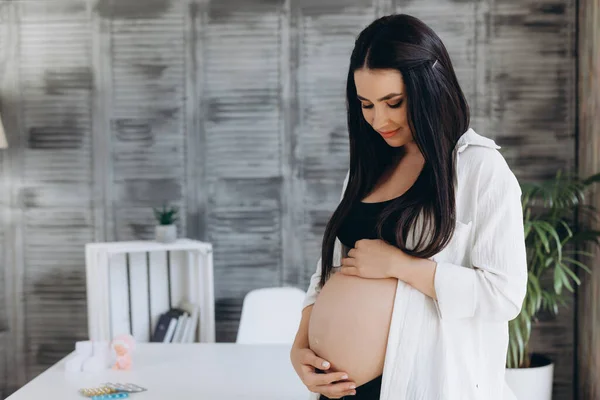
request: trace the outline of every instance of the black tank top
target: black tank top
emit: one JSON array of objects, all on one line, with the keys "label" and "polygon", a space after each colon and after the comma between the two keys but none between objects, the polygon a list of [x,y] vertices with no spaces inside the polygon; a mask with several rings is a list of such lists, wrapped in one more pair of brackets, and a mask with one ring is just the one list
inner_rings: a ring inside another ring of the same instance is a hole
[{"label": "black tank top", "polygon": [[[349,248],[355,247],[355,242],[361,239],[378,239],[376,226],[380,218],[381,213],[395,198],[387,201],[372,203],[356,202],[351,208],[348,214],[341,224],[337,235],[340,242]],[[392,244],[396,244],[394,218],[388,218],[382,229],[382,236],[385,241]]]},{"label": "black tank top", "polygon": [[[373,203],[366,203],[359,201],[354,203],[345,219],[342,222],[338,231],[337,236],[341,243],[350,249],[355,247],[355,242],[361,239],[378,239],[376,227],[382,211],[394,201],[400,198],[404,198],[409,202],[413,201],[417,194],[426,194],[432,191],[431,187],[427,183],[427,175],[422,172],[419,175],[414,184],[402,195],[386,201]],[[397,219],[393,214],[387,218],[382,228],[382,239],[395,246],[396,244],[396,229]]]}]

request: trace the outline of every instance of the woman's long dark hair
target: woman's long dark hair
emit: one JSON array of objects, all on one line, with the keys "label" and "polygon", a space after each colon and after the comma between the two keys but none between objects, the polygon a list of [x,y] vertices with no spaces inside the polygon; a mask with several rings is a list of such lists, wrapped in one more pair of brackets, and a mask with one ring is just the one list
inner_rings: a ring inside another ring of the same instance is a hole
[{"label": "woman's long dark hair", "polygon": [[[395,165],[404,154],[404,149],[391,147],[364,119],[354,80],[354,72],[360,68],[377,69],[394,69],[401,73],[405,86],[405,95],[409,125],[417,145],[425,160],[425,165],[415,185],[404,195],[391,202],[383,211],[378,226],[379,238],[383,225],[392,221],[396,234],[396,246],[408,254],[422,258],[428,258],[438,253],[446,246],[453,235],[456,215],[453,150],[459,138],[469,127],[469,108],[456,76],[447,50],[435,32],[419,19],[408,15],[399,14],[386,16],[376,20],[363,30],[357,38],[351,57],[347,80],[347,115],[350,150],[349,180],[343,198],[326,226],[322,244],[322,269],[320,282],[321,288],[331,275],[335,240],[341,224],[353,205],[371,192],[383,173]],[[418,220],[421,225],[420,233],[415,240],[415,246],[409,249],[406,243],[409,233],[415,226]]]}]

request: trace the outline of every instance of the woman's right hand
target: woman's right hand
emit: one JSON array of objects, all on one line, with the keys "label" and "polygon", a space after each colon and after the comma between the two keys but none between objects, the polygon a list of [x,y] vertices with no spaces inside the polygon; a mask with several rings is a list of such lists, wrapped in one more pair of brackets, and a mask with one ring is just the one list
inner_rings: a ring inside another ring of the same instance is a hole
[{"label": "woman's right hand", "polygon": [[[319,357],[310,348],[293,348],[290,354],[291,361],[296,372],[304,384],[312,392],[321,394],[331,399],[338,399],[344,396],[356,394],[355,389],[355,383],[348,380],[347,374],[343,372],[326,372],[330,368],[330,363]],[[325,372],[320,373],[315,370],[316,368]]]}]

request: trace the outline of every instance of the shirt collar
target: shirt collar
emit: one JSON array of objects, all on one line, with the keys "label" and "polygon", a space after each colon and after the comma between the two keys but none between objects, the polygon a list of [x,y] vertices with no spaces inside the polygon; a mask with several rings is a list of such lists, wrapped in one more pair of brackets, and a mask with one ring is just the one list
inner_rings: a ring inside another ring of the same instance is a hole
[{"label": "shirt collar", "polygon": [[469,146],[479,146],[491,148],[496,149],[502,148],[496,144],[493,140],[478,134],[470,127],[459,139],[455,147],[455,152],[460,153],[465,150]]}]

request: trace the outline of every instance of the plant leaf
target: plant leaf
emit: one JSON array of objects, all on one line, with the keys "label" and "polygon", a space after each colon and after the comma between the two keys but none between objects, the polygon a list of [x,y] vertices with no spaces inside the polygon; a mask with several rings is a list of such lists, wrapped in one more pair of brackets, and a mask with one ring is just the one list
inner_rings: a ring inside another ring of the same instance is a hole
[{"label": "plant leaf", "polygon": [[533,229],[535,230],[543,245],[547,253],[551,252],[550,251],[549,243],[546,235],[543,228],[538,224],[536,223],[532,225]]},{"label": "plant leaf", "polygon": [[562,291],[563,281],[560,268],[556,267],[554,270],[554,290],[556,294],[560,295]]},{"label": "plant leaf", "polygon": [[573,232],[569,225],[568,225],[566,221],[561,220],[561,221],[558,222],[564,227],[567,232],[568,239],[573,237]]},{"label": "plant leaf", "polygon": [[570,292],[574,292],[574,289],[569,280],[565,270],[562,265],[557,263],[556,267],[555,268],[560,271],[559,275],[560,275],[563,282],[563,284]]},{"label": "plant leaf", "polygon": [[565,273],[569,275],[574,282],[578,285],[582,284],[581,283],[580,279],[577,276],[567,265],[563,264],[562,269]]},{"label": "plant leaf", "polygon": [[595,255],[594,253],[581,250],[570,250],[572,251],[567,251],[562,254],[578,256],[594,257]]},{"label": "plant leaf", "polygon": [[591,269],[587,266],[579,261],[576,260],[570,257],[564,257],[563,260],[571,264],[575,265],[584,270],[590,274],[592,273]]},{"label": "plant leaf", "polygon": [[532,228],[532,224],[530,221],[526,221],[524,224],[524,237],[526,238],[528,237],[530,233]]},{"label": "plant leaf", "polygon": [[515,336],[516,340],[517,353],[518,355],[517,359],[519,364],[521,364],[523,360],[524,345],[523,336],[522,337],[520,326],[518,322],[514,324],[514,328],[513,332]]},{"label": "plant leaf", "polygon": [[543,221],[538,221],[540,222],[540,226],[554,238],[556,243],[556,249],[558,253],[558,260],[561,260],[562,256],[562,243],[560,238],[555,228],[550,223]]},{"label": "plant leaf", "polygon": [[535,300],[534,302],[535,306],[535,310],[531,311],[530,314],[533,315],[539,310],[542,300],[542,291],[539,282],[538,278],[531,272],[529,272],[528,277],[528,283],[531,285],[532,289],[530,293]]}]

